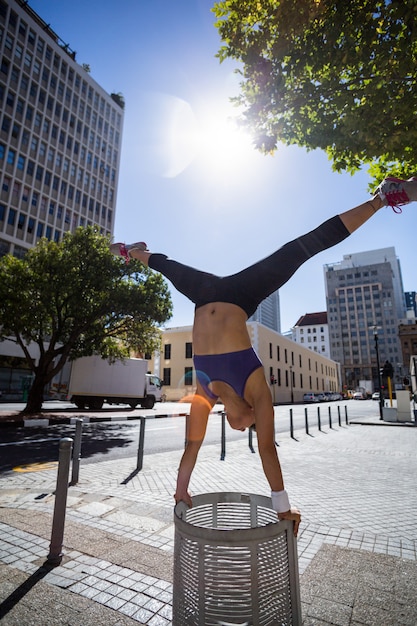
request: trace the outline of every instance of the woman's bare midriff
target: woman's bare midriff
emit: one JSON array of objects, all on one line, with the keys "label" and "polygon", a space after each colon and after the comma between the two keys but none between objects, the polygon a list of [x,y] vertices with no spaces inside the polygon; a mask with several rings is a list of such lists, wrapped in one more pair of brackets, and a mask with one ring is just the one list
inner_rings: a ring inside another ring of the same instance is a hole
[{"label": "woman's bare midriff", "polygon": [[212,354],[218,354],[243,350],[251,347],[251,343],[246,325],[247,317],[245,311],[236,305],[222,302],[215,302],[203,306],[196,309],[195,313],[193,333],[193,349],[194,353],[199,355]]}]

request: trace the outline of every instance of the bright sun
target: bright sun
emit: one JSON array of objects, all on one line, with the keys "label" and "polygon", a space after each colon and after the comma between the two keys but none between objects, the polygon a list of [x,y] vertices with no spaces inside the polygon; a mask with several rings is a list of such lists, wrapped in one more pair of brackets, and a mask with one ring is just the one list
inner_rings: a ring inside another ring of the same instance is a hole
[{"label": "bright sun", "polygon": [[255,152],[250,137],[239,128],[236,122],[236,112],[230,105],[207,105],[198,112],[194,112],[190,105],[186,102],[177,98],[170,98],[169,115],[167,121],[164,150],[166,155],[166,166],[164,174],[167,177],[175,177],[193,163],[198,163],[211,175],[220,173],[229,174],[238,173],[246,163],[251,160]]},{"label": "bright sun", "polygon": [[253,152],[254,148],[248,134],[238,127],[236,119],[232,117],[229,111],[223,107],[216,112],[211,112],[202,119],[201,125],[196,137],[199,155],[206,166],[233,169],[242,165]]}]

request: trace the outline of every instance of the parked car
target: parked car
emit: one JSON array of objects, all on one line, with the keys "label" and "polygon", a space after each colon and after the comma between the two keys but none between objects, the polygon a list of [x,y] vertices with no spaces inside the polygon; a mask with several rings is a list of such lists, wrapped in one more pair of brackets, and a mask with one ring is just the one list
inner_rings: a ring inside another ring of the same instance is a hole
[{"label": "parked car", "polygon": [[356,391],[355,393],[354,391],[353,398],[355,400],[365,400],[367,399],[365,394],[364,393],[360,391]]},{"label": "parked car", "polygon": [[377,391],[372,394],[372,400],[379,401],[380,399],[380,393],[381,392]]},{"label": "parked car", "polygon": [[317,401],[320,402],[328,401],[328,399],[325,394],[320,392],[320,393],[315,394],[317,398]]},{"label": "parked car", "polygon": [[314,403],[319,401],[315,393],[305,393],[303,397],[303,401],[306,403]]}]

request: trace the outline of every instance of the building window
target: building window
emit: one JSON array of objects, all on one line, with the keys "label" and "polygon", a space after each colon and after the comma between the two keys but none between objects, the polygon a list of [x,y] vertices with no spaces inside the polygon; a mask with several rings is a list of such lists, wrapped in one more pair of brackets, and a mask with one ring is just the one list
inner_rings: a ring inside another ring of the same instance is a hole
[{"label": "building window", "polygon": [[188,386],[191,386],[193,383],[193,368],[191,367],[185,367],[184,370],[184,384]]},{"label": "building window", "polygon": [[167,360],[171,359],[171,344],[165,344],[164,347],[164,359]]},{"label": "building window", "polygon": [[171,368],[164,368],[163,371],[163,384],[166,386],[170,386],[171,384]]},{"label": "building window", "polygon": [[16,214],[17,214],[16,210],[15,210],[11,208],[9,209],[8,220],[8,225],[13,226],[14,226],[16,218]]},{"label": "building window", "polygon": [[192,358],[192,342],[186,342],[185,347],[185,358]]},{"label": "building window", "polygon": [[15,153],[13,150],[9,150],[8,152],[7,163],[11,165],[13,165],[15,160]]}]

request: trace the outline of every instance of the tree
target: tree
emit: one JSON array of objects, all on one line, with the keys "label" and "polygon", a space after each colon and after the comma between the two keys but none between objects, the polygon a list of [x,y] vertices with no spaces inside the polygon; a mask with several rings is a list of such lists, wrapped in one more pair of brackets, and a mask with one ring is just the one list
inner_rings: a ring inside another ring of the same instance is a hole
[{"label": "tree", "polygon": [[[171,315],[172,305],[167,285],[161,275],[150,270],[137,261],[125,264],[123,260],[112,256],[109,250],[109,240],[91,228],[78,228],[74,234],[67,233],[60,244],[43,239],[21,259],[8,255],[0,259],[0,340],[12,339],[19,345],[34,375],[33,382],[24,412],[33,413],[41,410],[44,388],[69,360],[96,353],[111,359],[128,357],[130,348],[140,352],[150,352],[159,347],[160,334],[157,326],[167,321]],[[31,343],[37,346],[39,353],[38,362],[31,356],[29,347]]]},{"label": "tree", "polygon": [[326,151],[336,171],[347,170],[353,173],[365,163],[371,164],[370,173],[379,180],[388,171],[408,177],[416,173],[417,151],[417,126],[414,119],[417,106],[417,4],[416,0],[350,0],[225,0],[215,4],[213,10],[218,19],[216,24],[223,43],[218,54],[220,61],[230,58],[240,61],[244,66],[236,71],[242,76],[240,95],[232,100],[243,108],[242,123],[252,130],[256,147],[265,152],[275,152],[278,142],[301,145],[308,149],[320,148]]}]

